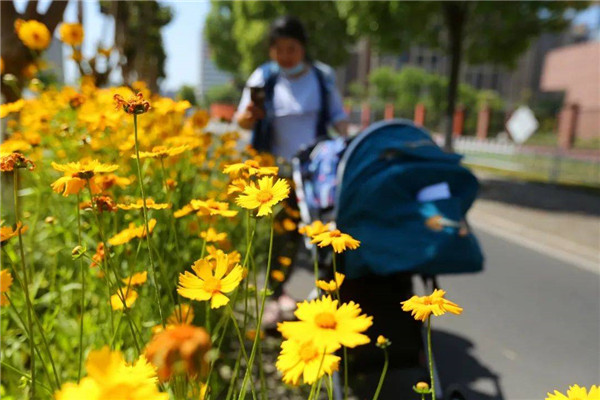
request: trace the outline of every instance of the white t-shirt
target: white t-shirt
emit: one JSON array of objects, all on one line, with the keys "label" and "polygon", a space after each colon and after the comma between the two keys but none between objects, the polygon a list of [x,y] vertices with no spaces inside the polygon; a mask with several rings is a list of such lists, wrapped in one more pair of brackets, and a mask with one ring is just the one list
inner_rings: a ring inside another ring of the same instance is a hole
[{"label": "white t-shirt", "polygon": [[[273,102],[274,107],[273,132],[273,143],[272,150],[274,155],[283,157],[289,160],[304,146],[313,145],[320,107],[320,92],[318,79],[315,71],[311,68],[308,72],[292,80],[280,72],[274,87]],[[347,118],[343,108],[341,97],[335,87],[333,79],[326,79],[328,87],[329,111],[329,119],[332,124]],[[264,86],[265,82],[262,69],[258,68],[251,75],[247,81],[237,112],[243,112],[251,100],[249,86]]]}]

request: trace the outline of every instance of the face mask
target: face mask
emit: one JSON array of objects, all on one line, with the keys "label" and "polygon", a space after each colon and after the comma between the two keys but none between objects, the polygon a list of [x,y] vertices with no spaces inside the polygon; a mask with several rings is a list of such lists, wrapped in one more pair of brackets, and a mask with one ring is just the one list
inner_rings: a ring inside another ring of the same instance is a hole
[{"label": "face mask", "polygon": [[280,66],[280,69],[283,74],[287,76],[291,76],[296,75],[303,71],[303,70],[305,66],[304,62],[299,62],[296,66],[289,68],[284,68]]}]

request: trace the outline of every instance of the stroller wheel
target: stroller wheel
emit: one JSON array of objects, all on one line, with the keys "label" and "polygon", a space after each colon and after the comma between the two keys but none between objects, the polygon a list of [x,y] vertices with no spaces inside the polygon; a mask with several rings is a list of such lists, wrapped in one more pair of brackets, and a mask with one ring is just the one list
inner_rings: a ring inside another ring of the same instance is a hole
[{"label": "stroller wheel", "polygon": [[466,397],[460,385],[454,384],[450,384],[445,390],[443,399],[446,400],[466,400]]}]

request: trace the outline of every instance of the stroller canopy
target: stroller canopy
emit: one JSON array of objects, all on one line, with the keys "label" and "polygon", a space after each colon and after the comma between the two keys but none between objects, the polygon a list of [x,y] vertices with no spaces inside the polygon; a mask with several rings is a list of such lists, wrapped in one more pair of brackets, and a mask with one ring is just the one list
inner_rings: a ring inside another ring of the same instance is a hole
[{"label": "stroller canopy", "polygon": [[[335,213],[337,226],[362,242],[359,249],[345,253],[344,271],[351,279],[369,274],[386,275],[398,272],[414,272],[430,274],[472,272],[482,269],[483,257],[476,239],[469,231],[463,218],[475,199],[478,188],[478,181],[471,172],[460,165],[461,156],[444,152],[434,142],[426,131],[405,120],[391,120],[377,123],[368,128],[352,141],[343,155],[337,171],[338,186]],[[442,186],[441,194],[422,196],[427,188]]]}]

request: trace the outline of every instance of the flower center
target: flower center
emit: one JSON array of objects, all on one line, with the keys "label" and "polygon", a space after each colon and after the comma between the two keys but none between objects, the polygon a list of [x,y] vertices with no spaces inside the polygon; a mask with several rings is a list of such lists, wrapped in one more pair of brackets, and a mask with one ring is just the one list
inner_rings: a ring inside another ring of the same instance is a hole
[{"label": "flower center", "polygon": [[273,196],[273,195],[270,191],[262,190],[257,194],[257,200],[261,203],[266,203],[272,200]]},{"label": "flower center", "polygon": [[329,312],[324,312],[317,314],[315,317],[315,321],[316,325],[322,328],[327,329],[335,329],[337,324],[336,322],[335,315]]},{"label": "flower center", "polygon": [[310,342],[307,342],[301,346],[299,353],[299,355],[303,362],[307,363],[313,360],[319,356],[319,352],[318,352],[316,347]]},{"label": "flower center", "polygon": [[341,236],[341,232],[340,231],[336,229],[336,230],[331,231],[330,234],[331,237],[339,237]]},{"label": "flower center", "polygon": [[204,290],[210,293],[216,293],[220,292],[221,288],[221,282],[219,279],[212,277],[208,277],[208,278],[204,280]]}]

